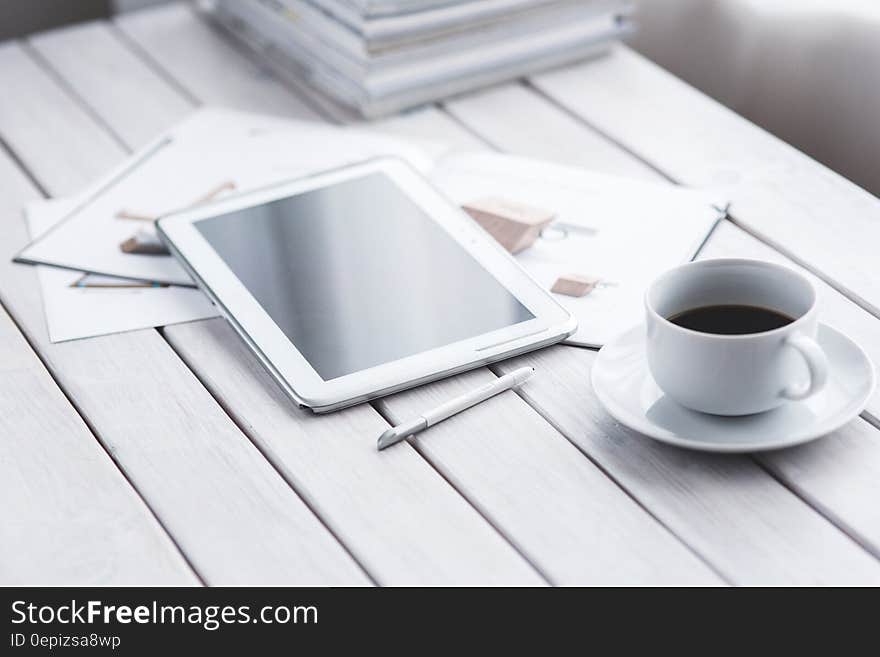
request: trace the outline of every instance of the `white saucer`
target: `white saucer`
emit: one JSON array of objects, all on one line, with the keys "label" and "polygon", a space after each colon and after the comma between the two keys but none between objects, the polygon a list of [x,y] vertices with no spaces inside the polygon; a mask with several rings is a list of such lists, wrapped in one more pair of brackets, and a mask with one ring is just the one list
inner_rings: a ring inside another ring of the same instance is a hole
[{"label": "white saucer", "polygon": [[861,413],[874,391],[875,379],[873,366],[863,350],[849,338],[829,326],[820,325],[817,339],[829,358],[830,372],[828,383],[822,391],[807,400],[788,403],[774,410],[749,416],[729,417],[706,414],[686,409],[665,396],[650,375],[645,355],[645,329],[643,325],[631,329],[604,346],[600,351],[592,370],[592,385],[601,403],[614,418],[630,428],[660,441],[687,448],[718,452],[749,452],[781,448],[806,442],[835,431]]}]

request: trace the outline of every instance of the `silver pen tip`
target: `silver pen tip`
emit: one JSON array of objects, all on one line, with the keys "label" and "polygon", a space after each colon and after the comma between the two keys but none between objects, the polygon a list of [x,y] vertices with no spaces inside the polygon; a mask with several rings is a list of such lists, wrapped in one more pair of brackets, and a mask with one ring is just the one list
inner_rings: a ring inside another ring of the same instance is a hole
[{"label": "silver pen tip", "polygon": [[379,438],[377,444],[377,449],[381,450],[393,444],[397,435],[395,428],[388,428]]}]

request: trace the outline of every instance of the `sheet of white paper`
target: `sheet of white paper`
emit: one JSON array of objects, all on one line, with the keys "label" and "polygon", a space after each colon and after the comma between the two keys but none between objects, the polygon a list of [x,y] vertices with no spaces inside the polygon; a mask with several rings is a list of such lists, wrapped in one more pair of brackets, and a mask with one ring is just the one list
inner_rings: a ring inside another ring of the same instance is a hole
[{"label": "sheet of white paper", "polygon": [[[101,276],[41,265],[37,267],[50,340],[56,342],[185,322],[217,316],[217,310],[200,290],[182,286],[152,287],[98,287],[102,286],[141,285],[135,280]],[[50,228],[73,208],[77,201],[73,199],[31,202],[26,208],[25,213],[31,235],[37,236]]]},{"label": "sheet of white paper", "polygon": [[715,209],[725,203],[702,192],[624,179],[522,158],[495,154],[451,154],[441,158],[431,175],[432,182],[459,204],[489,196],[499,196],[555,212],[558,218],[536,243],[516,256],[518,261],[548,291],[559,276],[571,273],[599,277],[604,283],[582,298],[554,295],[579,321],[579,330],[566,342],[597,348],[617,334],[643,320],[643,295],[650,282],[666,269],[692,259],[723,213]]},{"label": "sheet of white paper", "polygon": [[137,153],[77,198],[81,199],[51,231],[27,247],[17,258],[27,262],[42,263],[107,275],[192,286],[192,279],[171,256],[141,255],[121,252],[120,244],[139,229],[153,230],[149,218],[191,205],[218,189],[234,185],[234,193],[241,192],[380,155],[400,156],[424,172],[432,160],[422,148],[390,137],[359,131],[210,108],[201,110]]}]

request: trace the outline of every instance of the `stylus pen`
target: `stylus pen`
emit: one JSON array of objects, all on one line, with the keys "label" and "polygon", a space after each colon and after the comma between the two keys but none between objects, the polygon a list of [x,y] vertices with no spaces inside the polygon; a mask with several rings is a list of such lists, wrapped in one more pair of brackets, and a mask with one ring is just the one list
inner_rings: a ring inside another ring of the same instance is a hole
[{"label": "stylus pen", "polygon": [[454,398],[427,412],[413,419],[390,428],[381,435],[377,443],[378,450],[382,450],[426,429],[500,393],[520,385],[532,376],[536,370],[532,367],[522,367],[474,390]]}]

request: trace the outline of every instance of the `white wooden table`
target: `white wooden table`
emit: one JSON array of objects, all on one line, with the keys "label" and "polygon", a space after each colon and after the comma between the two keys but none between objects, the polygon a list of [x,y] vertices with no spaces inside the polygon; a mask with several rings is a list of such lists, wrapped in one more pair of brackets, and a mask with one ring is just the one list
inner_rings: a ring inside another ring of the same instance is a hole
[{"label": "white wooden table", "polygon": [[[315,416],[288,403],[221,319],[58,344],[48,342],[35,270],[9,260],[28,240],[20,212],[29,199],[73,193],[198,106],[207,103],[318,121],[331,120],[319,101],[291,83],[279,81],[185,5],[174,5],[0,44],[0,469],[0,581],[4,584],[607,584],[880,584],[880,396],[874,396],[865,414],[837,433],[804,447],[750,457],[697,454],[659,445],[618,425],[600,408],[588,382],[595,351],[562,346],[327,416]],[[749,255],[804,267],[815,278],[827,321],[855,338],[880,363],[879,201],[621,46],[609,57],[474,94],[370,125],[380,131],[436,139],[467,148],[499,149],[638,178],[697,186],[727,186],[733,216],[716,230],[700,256]],[[510,391],[449,421],[410,443],[377,454],[374,440],[392,422],[521,364],[535,364],[541,373],[518,394]]]}]

